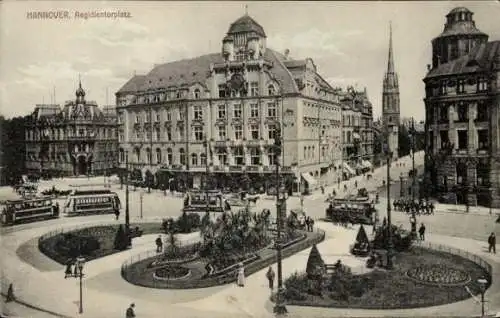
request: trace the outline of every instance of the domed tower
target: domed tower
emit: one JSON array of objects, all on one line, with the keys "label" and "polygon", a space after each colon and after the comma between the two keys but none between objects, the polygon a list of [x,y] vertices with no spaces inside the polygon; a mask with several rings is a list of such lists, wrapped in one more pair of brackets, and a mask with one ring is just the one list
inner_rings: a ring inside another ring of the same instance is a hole
[{"label": "domed tower", "polygon": [[433,53],[432,54],[432,64],[433,68],[458,58],[467,54],[472,50],[472,48],[488,41],[488,35],[477,29],[473,17],[473,13],[465,7],[457,7],[449,12],[446,16],[446,23],[444,27],[444,31],[437,37],[432,40]]},{"label": "domed tower", "polygon": [[242,61],[250,59],[258,59],[264,52],[266,48],[266,35],[262,26],[253,19],[247,14],[244,15],[231,24],[227,33],[223,40],[223,55],[226,61]]},{"label": "domed tower", "polygon": [[85,102],[85,92],[83,88],[82,87],[81,80],[79,80],[79,86],[77,90],[76,91],[76,104],[84,104]]}]

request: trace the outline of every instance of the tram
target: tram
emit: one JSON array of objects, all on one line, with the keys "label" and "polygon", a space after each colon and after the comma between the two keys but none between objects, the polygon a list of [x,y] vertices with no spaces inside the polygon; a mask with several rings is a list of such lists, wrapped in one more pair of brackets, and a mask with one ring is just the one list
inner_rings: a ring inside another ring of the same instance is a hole
[{"label": "tram", "polygon": [[117,193],[106,190],[74,190],[68,197],[64,205],[63,212],[68,216],[74,216],[94,214],[110,214],[120,210],[121,206],[120,200]]},{"label": "tram", "polygon": [[28,222],[37,220],[59,218],[59,210],[54,204],[52,198],[43,198],[36,198],[21,200],[11,200],[5,201],[5,206],[1,214],[1,222],[6,225],[11,225],[24,222]]},{"label": "tram", "polygon": [[373,201],[367,198],[358,198],[356,199],[332,199],[326,211],[326,218],[334,222],[373,225],[373,216],[376,211]]},{"label": "tram", "polygon": [[[208,207],[208,212],[224,212],[225,208],[223,195],[220,191],[216,190],[205,191],[201,190],[193,190],[188,192],[184,198],[184,203],[183,212],[206,212]],[[208,199],[206,198],[208,193]]]}]

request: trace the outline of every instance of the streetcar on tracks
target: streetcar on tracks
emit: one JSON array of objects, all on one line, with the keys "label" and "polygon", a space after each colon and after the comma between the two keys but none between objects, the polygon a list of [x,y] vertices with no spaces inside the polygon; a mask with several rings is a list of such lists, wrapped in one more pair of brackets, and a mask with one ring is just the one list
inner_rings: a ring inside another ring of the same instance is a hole
[{"label": "streetcar on tracks", "polygon": [[206,212],[208,209],[208,212],[224,212],[225,208],[225,200],[223,195],[220,191],[216,190],[205,191],[201,190],[194,190],[187,192],[184,198],[184,203],[183,212]]},{"label": "streetcar on tracks", "polygon": [[119,212],[121,205],[118,194],[109,190],[75,190],[67,197],[62,211],[68,216],[75,216],[99,214],[109,214]]},{"label": "streetcar on tracks", "polygon": [[1,214],[1,222],[5,225],[12,225],[20,223],[36,221],[36,220],[53,219],[59,217],[59,208],[54,203],[52,197],[41,197],[37,198],[16,200],[8,200],[4,202],[4,207]]},{"label": "streetcar on tracks", "polygon": [[374,202],[368,198],[349,198],[347,199],[332,199],[329,204],[326,210],[326,219],[327,219],[335,223],[346,223],[359,224],[372,225],[374,221],[374,217],[376,210]]}]

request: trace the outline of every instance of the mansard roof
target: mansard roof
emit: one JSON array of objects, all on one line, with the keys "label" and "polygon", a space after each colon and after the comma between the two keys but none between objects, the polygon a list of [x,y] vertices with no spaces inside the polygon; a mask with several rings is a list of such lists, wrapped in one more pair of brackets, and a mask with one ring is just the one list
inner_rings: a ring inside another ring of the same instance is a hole
[{"label": "mansard roof", "polygon": [[461,74],[490,71],[493,67],[494,61],[500,57],[500,41],[491,41],[493,42],[484,43],[475,47],[469,54],[443,64],[429,71],[424,80],[441,76],[456,75]]}]

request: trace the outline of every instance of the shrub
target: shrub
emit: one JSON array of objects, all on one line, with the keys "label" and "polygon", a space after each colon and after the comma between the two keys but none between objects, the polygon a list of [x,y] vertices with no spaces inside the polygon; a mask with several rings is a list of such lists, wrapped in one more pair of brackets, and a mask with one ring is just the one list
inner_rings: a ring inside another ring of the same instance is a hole
[{"label": "shrub", "polygon": [[81,255],[87,256],[91,254],[100,248],[100,244],[96,238],[89,236],[77,236],[70,233],[64,235],[60,240],[56,242],[56,250],[58,250],[60,254],[63,254],[73,258],[77,257]]},{"label": "shrub", "polygon": [[293,300],[304,300],[307,298],[305,292],[307,288],[308,282],[307,273],[298,273],[296,272],[286,279],[284,283],[285,289],[284,295],[286,299]]},{"label": "shrub", "polygon": [[[392,224],[392,240],[396,251],[401,252],[409,250],[413,242],[413,240],[410,233],[399,228]],[[387,226],[377,228],[375,237],[372,243],[375,249],[388,249],[388,243]]]},{"label": "shrub", "polygon": [[316,244],[314,244],[310,252],[307,263],[306,271],[308,278],[313,279],[317,279],[321,277],[326,271],[325,264],[317,248]]}]

